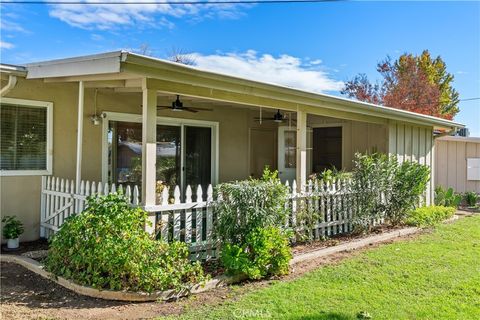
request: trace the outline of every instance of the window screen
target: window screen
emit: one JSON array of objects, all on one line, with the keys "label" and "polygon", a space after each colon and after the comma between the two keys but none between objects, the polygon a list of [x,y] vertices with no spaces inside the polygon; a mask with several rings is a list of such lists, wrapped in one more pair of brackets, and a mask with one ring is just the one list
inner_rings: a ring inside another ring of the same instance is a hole
[{"label": "window screen", "polygon": [[43,107],[35,107],[7,104],[0,104],[0,170],[47,170],[47,108]]}]

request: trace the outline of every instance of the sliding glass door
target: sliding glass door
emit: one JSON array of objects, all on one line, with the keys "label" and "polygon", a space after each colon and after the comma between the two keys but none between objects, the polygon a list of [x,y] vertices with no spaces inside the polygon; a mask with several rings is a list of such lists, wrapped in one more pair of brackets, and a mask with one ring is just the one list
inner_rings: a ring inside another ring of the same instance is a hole
[{"label": "sliding glass door", "polygon": [[[213,144],[213,127],[178,124],[169,125],[159,124],[157,128],[157,161],[156,178],[158,183],[172,188],[177,185],[184,191],[189,184],[192,188],[195,195],[197,185],[201,185],[204,191],[213,181],[213,160],[212,156]],[[107,133],[108,159],[108,181],[116,184],[141,186],[142,172],[142,124],[137,122],[109,120]]]}]

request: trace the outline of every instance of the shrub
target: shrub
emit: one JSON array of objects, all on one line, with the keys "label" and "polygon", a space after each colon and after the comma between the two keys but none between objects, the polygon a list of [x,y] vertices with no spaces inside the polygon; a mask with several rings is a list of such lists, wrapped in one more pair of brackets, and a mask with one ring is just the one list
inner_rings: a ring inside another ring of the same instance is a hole
[{"label": "shrub", "polygon": [[456,210],[456,209],[452,207],[438,206],[430,206],[426,207],[421,207],[416,209],[409,212],[406,218],[406,223],[410,225],[421,227],[429,227],[434,226],[439,223],[453,216]]},{"label": "shrub", "polygon": [[111,194],[106,196],[96,197],[88,197],[87,202],[87,209],[82,213],[68,218],[59,231],[51,240],[48,256],[46,260],[46,268],[57,276],[61,276],[81,284],[101,289],[142,291],[151,292],[156,290],[181,289],[204,280],[203,272],[199,263],[191,264],[189,260],[189,254],[187,246],[183,243],[175,242],[170,244],[155,240],[143,229],[147,222],[147,213],[139,208],[131,207],[124,196]]},{"label": "shrub", "polygon": [[216,214],[215,234],[224,243],[233,243],[241,245],[245,242],[246,235],[256,229],[271,226],[281,226],[285,224],[287,213],[286,207],[287,195],[287,189],[279,180],[276,172],[270,172],[267,167],[262,178],[263,179],[252,179],[221,184],[216,187],[217,200],[214,204],[214,210]]},{"label": "shrub", "polygon": [[384,204],[381,200],[381,194],[391,190],[391,182],[394,176],[397,163],[396,158],[383,154],[375,153],[371,155],[356,153],[354,159],[354,163],[352,175],[351,191],[354,196],[350,205],[356,207],[356,214],[353,218],[353,222],[356,229],[365,230],[369,230],[373,224],[374,220],[382,218],[384,214],[385,208]]},{"label": "shrub", "polygon": [[452,207],[457,208],[460,204],[462,196],[454,191],[451,187],[446,190],[443,187],[439,186],[435,188],[435,200],[434,198],[435,205],[442,206]]},{"label": "shrub", "polygon": [[279,228],[270,226],[265,228],[257,228],[250,232],[246,237],[246,241],[243,245],[231,244],[225,244],[221,254],[221,258],[227,272],[235,274],[245,274],[251,279],[260,279],[269,276],[274,276],[287,274],[289,269],[289,262],[292,256],[288,241],[288,235]]},{"label": "shrub", "polygon": [[351,205],[356,207],[356,214],[353,220],[355,227],[362,230],[369,230],[376,219],[385,218],[394,225],[402,222],[409,210],[413,209],[418,203],[421,195],[425,192],[427,184],[429,180],[429,167],[414,162],[406,161],[400,164],[396,157],[375,153],[370,155],[357,153],[355,156],[351,187],[354,195],[353,203]]},{"label": "shrub", "polygon": [[2,220],[3,223],[5,223],[2,232],[5,239],[15,239],[19,237],[24,231],[24,229],[23,225],[19,220],[12,216],[5,216]]},{"label": "shrub", "polygon": [[479,197],[480,196],[476,193],[471,191],[464,193],[464,199],[466,204],[470,207],[475,207],[478,201]]},{"label": "shrub", "polygon": [[401,223],[405,218],[409,211],[413,209],[418,204],[420,196],[425,192],[429,179],[430,170],[427,166],[414,162],[407,161],[399,165],[397,163],[394,173],[390,188],[386,193],[385,213],[385,217],[394,225]]}]

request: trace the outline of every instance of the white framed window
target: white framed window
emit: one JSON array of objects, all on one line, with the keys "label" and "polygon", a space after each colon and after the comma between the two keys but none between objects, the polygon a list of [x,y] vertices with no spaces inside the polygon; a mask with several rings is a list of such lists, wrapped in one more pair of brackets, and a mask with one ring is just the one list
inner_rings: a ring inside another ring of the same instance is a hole
[{"label": "white framed window", "polygon": [[49,102],[2,97],[0,101],[0,176],[46,175],[52,173],[53,125],[53,116],[52,114],[53,104]]}]

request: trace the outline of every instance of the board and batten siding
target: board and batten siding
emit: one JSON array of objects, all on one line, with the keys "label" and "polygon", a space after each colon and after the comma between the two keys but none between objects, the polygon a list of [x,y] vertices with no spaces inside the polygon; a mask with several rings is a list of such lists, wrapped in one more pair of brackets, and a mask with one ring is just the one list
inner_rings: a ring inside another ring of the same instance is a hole
[{"label": "board and batten siding", "polygon": [[400,122],[395,122],[393,121],[389,123],[388,130],[388,153],[391,155],[396,155],[400,162],[409,161],[414,161],[427,166],[430,167],[431,173],[431,178],[427,187],[425,203],[427,205],[433,204],[435,180],[435,169],[434,160],[435,148],[433,136],[433,127],[417,126]]},{"label": "board and batten siding", "polygon": [[480,138],[468,137],[457,137],[448,136],[435,139],[435,146],[437,151],[435,155],[436,168],[435,173],[435,178],[436,186],[441,186],[446,188],[452,187],[456,192],[461,192],[472,191],[480,193],[480,180],[467,180],[467,158],[480,158]]}]

